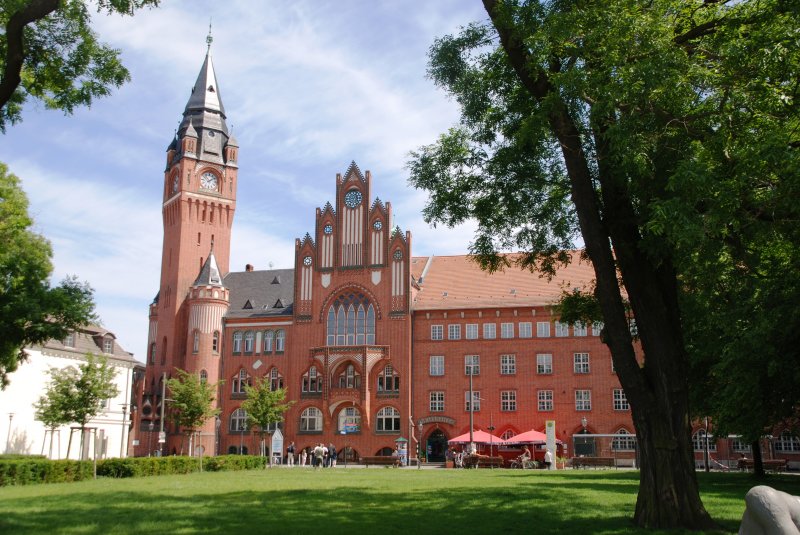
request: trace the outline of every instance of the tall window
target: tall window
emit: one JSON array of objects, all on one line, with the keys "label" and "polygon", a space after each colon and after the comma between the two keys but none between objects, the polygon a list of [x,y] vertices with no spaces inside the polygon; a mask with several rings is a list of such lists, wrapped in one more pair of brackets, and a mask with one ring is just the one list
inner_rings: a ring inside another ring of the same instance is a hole
[{"label": "tall window", "polygon": [[467,324],[465,327],[466,331],[465,336],[466,339],[478,339],[478,324]]},{"label": "tall window", "polygon": [[537,354],[537,374],[552,374],[553,370],[552,365],[552,354]]},{"label": "tall window", "polygon": [[285,348],[285,332],[283,329],[279,329],[276,333],[275,338],[275,344],[276,352],[280,353],[284,352]]},{"label": "tall window", "polygon": [[243,333],[239,331],[233,332],[233,338],[232,351],[234,354],[241,353],[242,345]]},{"label": "tall window", "polygon": [[480,355],[466,355],[464,359],[465,361],[465,375],[480,375]]},{"label": "tall window", "polygon": [[430,412],[444,412],[445,393],[442,391],[434,391],[429,393],[429,402]]},{"label": "tall window", "polygon": [[377,391],[380,392],[388,392],[397,393],[400,389],[400,380],[398,375],[392,365],[387,365],[378,376]]},{"label": "tall window", "polygon": [[263,353],[267,354],[273,352],[274,348],[274,341],[275,335],[274,331],[265,331],[263,335],[264,336],[263,343]]},{"label": "tall window", "polygon": [[575,411],[591,411],[591,390],[575,390]]},{"label": "tall window", "polygon": [[400,432],[400,412],[394,407],[387,406],[379,410],[377,414],[377,422],[376,431],[381,432]]},{"label": "tall window", "polygon": [[540,390],[537,392],[538,404],[538,411],[553,411],[553,390]]},{"label": "tall window", "polygon": [[623,428],[621,428],[615,433],[619,436],[613,438],[612,443],[612,451],[634,451],[636,448],[636,437]]},{"label": "tall window", "polygon": [[574,373],[579,374],[587,374],[590,372],[589,363],[589,353],[574,353]]},{"label": "tall window", "polygon": [[441,325],[431,325],[431,340],[442,340],[443,338],[443,326]]},{"label": "tall window", "polygon": [[234,410],[230,418],[230,424],[229,429],[233,432],[243,432],[247,430],[247,412],[243,409],[239,408]]},{"label": "tall window", "polygon": [[550,322],[537,322],[537,337],[550,337]]},{"label": "tall window", "polygon": [[193,333],[193,353],[199,353],[200,337],[199,331],[195,330]]},{"label": "tall window", "polygon": [[254,331],[246,331],[244,337],[244,353],[252,353],[254,346]]},{"label": "tall window", "polygon": [[514,324],[509,322],[510,323],[501,323],[501,338],[514,338]]},{"label": "tall window", "polygon": [[302,385],[301,389],[303,393],[322,393],[322,377],[318,372],[316,367],[312,366],[302,377]]},{"label": "tall window", "polygon": [[692,443],[694,451],[705,451],[706,437],[708,441],[708,451],[716,451],[716,441],[714,438],[713,434],[706,435],[706,431],[704,429],[700,429],[692,435]]},{"label": "tall window", "polygon": [[519,338],[532,338],[532,326],[531,322],[520,322],[518,327],[519,329]]},{"label": "tall window", "polygon": [[327,319],[327,346],[375,344],[375,314],[374,307],[363,293],[351,292],[338,296],[329,309]]},{"label": "tall window", "polygon": [[514,375],[516,372],[516,359],[515,355],[500,355],[500,371],[501,375]]},{"label": "tall window", "polygon": [[150,363],[155,365],[157,348],[156,343],[151,343],[150,348]]},{"label": "tall window", "polygon": [[346,407],[339,412],[338,421],[338,431],[345,431],[348,433],[360,432],[360,422],[361,418],[359,410],[354,407]]},{"label": "tall window", "polygon": [[310,407],[301,412],[300,423],[300,432],[322,432],[322,413],[317,407]]},{"label": "tall window", "polygon": [[511,390],[509,391],[501,391],[501,411],[506,412],[512,411],[516,411],[516,391]]},{"label": "tall window", "polygon": [[575,336],[583,336],[583,337],[587,336],[587,326],[585,323],[581,322],[576,322],[573,327],[574,335]]},{"label": "tall window", "polygon": [[483,339],[496,339],[496,323],[484,323],[483,326]]},{"label": "tall window", "polygon": [[214,353],[218,353],[219,351],[219,341],[220,335],[219,331],[214,331],[212,338],[212,352]]},{"label": "tall window", "polygon": [[201,370],[199,376],[201,384],[202,383],[207,383],[208,379],[208,374],[206,370]]},{"label": "tall window", "polygon": [[[472,404],[475,412],[480,411],[480,392],[473,390],[472,394]],[[470,412],[470,392],[466,391],[464,396],[465,402],[465,411]]]},{"label": "tall window", "polygon": [[613,389],[613,409],[619,411],[626,411],[630,410],[629,404],[623,389]]},{"label": "tall window", "polygon": [[776,451],[785,452],[800,452],[800,439],[796,436],[791,435],[790,431],[785,431],[777,437],[774,443],[775,449]]},{"label": "tall window", "polygon": [[234,378],[232,382],[232,394],[245,394],[245,386],[251,386],[251,377],[245,369],[241,369],[238,373]]},{"label": "tall window", "polygon": [[270,371],[269,376],[270,386],[270,390],[273,391],[283,388],[284,384],[283,377],[279,372],[277,368],[273,367]]},{"label": "tall window", "polygon": [[461,339],[461,324],[449,324],[448,327],[448,340],[457,340]]},{"label": "tall window", "polygon": [[75,332],[71,332],[66,335],[66,336],[63,341],[63,345],[67,347],[75,347]]},{"label": "tall window", "polygon": [[444,375],[444,356],[430,356],[429,371],[430,376],[440,376]]},{"label": "tall window", "polygon": [[560,322],[561,321],[555,321],[555,337],[565,337],[569,336],[569,324]]},{"label": "tall window", "polygon": [[338,388],[359,388],[361,378],[360,373],[357,372],[353,364],[347,364],[338,376]]}]

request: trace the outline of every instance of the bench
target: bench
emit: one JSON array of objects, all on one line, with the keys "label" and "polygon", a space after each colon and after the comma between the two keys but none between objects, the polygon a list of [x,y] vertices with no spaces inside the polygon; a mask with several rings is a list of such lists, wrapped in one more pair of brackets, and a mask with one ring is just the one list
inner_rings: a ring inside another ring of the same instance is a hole
[{"label": "bench", "polygon": [[391,456],[370,456],[368,457],[361,457],[361,462],[366,466],[374,465],[378,465],[400,467],[402,463],[401,459],[399,457]]},{"label": "bench", "polygon": [[[766,471],[781,472],[786,471],[787,465],[787,461],[784,459],[774,459],[770,460],[762,460],[764,470]],[[740,471],[753,471],[755,463],[753,459],[740,459],[738,462],[738,467]]]},{"label": "bench", "polygon": [[463,464],[465,468],[502,468],[505,461],[503,457],[497,456],[496,457],[481,455],[466,455],[463,459]]},{"label": "bench", "polygon": [[573,469],[585,468],[615,467],[614,458],[610,457],[573,457],[571,461]]}]

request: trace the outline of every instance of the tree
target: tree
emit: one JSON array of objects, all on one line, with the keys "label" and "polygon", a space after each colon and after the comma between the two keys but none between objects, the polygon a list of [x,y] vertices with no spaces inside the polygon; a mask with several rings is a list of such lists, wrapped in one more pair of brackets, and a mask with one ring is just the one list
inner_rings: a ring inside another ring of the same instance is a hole
[{"label": "tree", "polygon": [[[427,220],[453,225],[473,217],[479,224],[471,250],[486,270],[509,268],[509,257],[498,253],[513,248],[524,250],[516,265],[549,275],[569,260],[575,239],[581,237],[595,273],[594,286],[581,302],[595,301],[604,322],[603,339],[610,349],[617,374],[629,400],[640,449],[640,488],[633,520],[642,527],[708,529],[714,526],[699,497],[690,442],[689,361],[686,345],[682,297],[696,285],[706,285],[718,241],[736,239],[741,225],[766,206],[785,211],[797,192],[798,92],[797,16],[787,3],[660,0],[646,3],[624,0],[597,3],[580,1],[483,0],[491,23],[470,25],[458,35],[438,39],[431,49],[429,75],[461,104],[461,124],[411,155],[411,183],[432,194],[424,213]],[[643,364],[636,359],[636,342],[645,354]],[[635,318],[637,341],[628,322]]]},{"label": "tree", "polygon": [[283,421],[285,412],[293,405],[293,401],[285,402],[287,390],[282,387],[272,391],[270,381],[263,379],[257,379],[255,386],[245,385],[246,399],[242,402],[241,407],[247,414],[247,422],[251,427],[258,426],[261,442],[262,456],[266,450],[264,436],[269,430],[270,426]]},{"label": "tree", "polygon": [[175,421],[186,433],[188,440],[190,455],[193,455],[193,434],[209,419],[219,414],[220,410],[213,406],[217,384],[212,384],[200,379],[199,375],[175,368],[177,377],[170,378],[167,382],[167,387],[171,396],[170,414]]},{"label": "tree", "polygon": [[91,287],[72,278],[67,278],[59,286],[51,287],[48,280],[53,268],[51,263],[52,251],[50,244],[44,237],[31,231],[32,221],[28,214],[28,202],[17,177],[9,172],[6,166],[0,162],[0,388],[8,384],[8,377],[26,357],[24,350],[25,345],[41,343],[51,339],[63,339],[71,330],[96,320]]},{"label": "tree", "polygon": [[83,457],[85,438],[85,429],[88,422],[103,410],[103,402],[116,396],[119,392],[114,380],[117,372],[104,357],[88,353],[85,361],[77,367],[55,368],[50,370],[50,381],[43,396],[34,405],[37,415],[45,424],[53,428],[68,422],[75,422],[81,427],[81,461]]},{"label": "tree", "polygon": [[[0,131],[4,132],[7,125],[20,121],[23,104],[30,97],[43,101],[46,107],[70,114],[76,106],[91,105],[94,98],[108,95],[111,87],[119,87],[131,77],[119,59],[120,52],[100,42],[90,25],[91,17],[87,0],[0,0],[0,22],[5,30],[0,36]],[[137,8],[158,5],[158,0],[99,0],[95,2],[98,12],[132,15]]]}]

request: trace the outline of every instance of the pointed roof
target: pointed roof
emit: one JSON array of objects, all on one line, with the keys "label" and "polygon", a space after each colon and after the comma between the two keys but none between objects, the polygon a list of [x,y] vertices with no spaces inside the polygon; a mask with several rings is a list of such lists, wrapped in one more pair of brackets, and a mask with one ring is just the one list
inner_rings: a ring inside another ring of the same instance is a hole
[{"label": "pointed roof", "polygon": [[219,112],[224,118],[225,112],[222,102],[210,52],[206,54],[205,59],[192,90],[191,95],[185,109],[185,113],[194,110],[209,110]]},{"label": "pointed roof", "polygon": [[202,268],[199,275],[192,286],[213,286],[224,287],[216,259],[213,250],[213,245],[212,248],[207,259]]}]

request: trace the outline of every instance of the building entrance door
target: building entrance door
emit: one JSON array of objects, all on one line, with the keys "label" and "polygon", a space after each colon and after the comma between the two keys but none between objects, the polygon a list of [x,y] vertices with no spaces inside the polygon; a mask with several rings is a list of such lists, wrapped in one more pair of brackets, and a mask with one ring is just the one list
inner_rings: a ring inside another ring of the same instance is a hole
[{"label": "building entrance door", "polygon": [[443,431],[439,429],[435,429],[429,436],[426,443],[426,453],[428,462],[444,462],[447,448],[447,438]]}]

